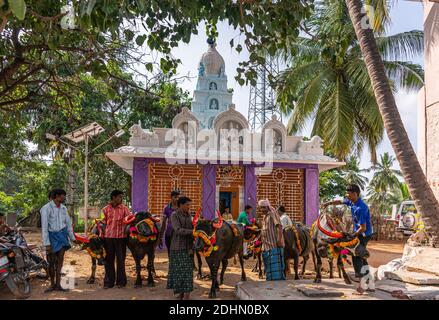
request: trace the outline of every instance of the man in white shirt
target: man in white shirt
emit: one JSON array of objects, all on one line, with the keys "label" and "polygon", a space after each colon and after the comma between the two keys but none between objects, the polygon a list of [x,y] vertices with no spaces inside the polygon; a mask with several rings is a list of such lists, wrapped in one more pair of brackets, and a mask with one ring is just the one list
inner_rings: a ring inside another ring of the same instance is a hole
[{"label": "man in white shirt", "polygon": [[46,247],[46,251],[48,255],[49,269],[49,273],[51,284],[50,288],[46,290],[46,292],[57,291],[68,291],[60,286],[61,277],[61,272],[63,264],[65,251],[71,248],[70,242],[75,240],[71,219],[67,212],[67,208],[62,204],[65,200],[66,192],[61,189],[54,189],[52,195],[54,199],[40,209],[43,245]]},{"label": "man in white shirt", "polygon": [[284,206],[280,206],[278,209],[278,212],[280,216],[280,221],[283,229],[288,226],[292,227],[292,221],[288,215],[287,215],[285,211],[285,207]]}]

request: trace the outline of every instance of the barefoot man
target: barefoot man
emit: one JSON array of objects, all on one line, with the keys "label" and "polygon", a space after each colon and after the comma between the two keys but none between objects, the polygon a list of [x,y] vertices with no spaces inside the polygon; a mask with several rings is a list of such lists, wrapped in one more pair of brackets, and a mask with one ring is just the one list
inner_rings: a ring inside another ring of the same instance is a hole
[{"label": "barefoot man", "polygon": [[260,200],[258,203],[263,217],[261,238],[262,242],[262,254],[266,275],[266,280],[285,280],[284,246],[284,243],[282,226],[279,215],[276,211],[270,204],[269,200]]},{"label": "barefoot man", "polygon": [[66,251],[71,248],[70,241],[75,241],[71,220],[66,208],[63,204],[66,194],[65,190],[59,189],[52,190],[52,200],[40,209],[41,219],[42,237],[43,243],[46,248],[47,255],[49,266],[49,273],[51,285],[45,292],[58,291],[66,291],[68,290],[61,287],[61,271],[63,266],[65,250]]}]

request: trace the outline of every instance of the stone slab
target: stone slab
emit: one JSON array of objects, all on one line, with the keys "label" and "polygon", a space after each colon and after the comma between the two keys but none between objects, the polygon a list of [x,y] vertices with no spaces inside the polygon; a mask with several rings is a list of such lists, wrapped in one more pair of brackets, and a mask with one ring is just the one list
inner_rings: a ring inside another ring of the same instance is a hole
[{"label": "stone slab", "polygon": [[415,272],[404,270],[397,270],[395,271],[388,271],[384,272],[385,276],[390,279],[409,283],[419,285],[439,285],[439,277],[432,274],[427,273]]},{"label": "stone slab", "polygon": [[434,275],[439,276],[439,248],[423,247],[413,247],[406,245],[404,249],[404,255],[407,259],[403,264],[406,270],[416,272],[420,272],[429,273]]},{"label": "stone slab", "polygon": [[[357,284],[346,285],[342,279],[334,278],[336,279],[323,279],[322,283],[316,284],[310,279],[278,281],[253,281],[239,282],[236,286],[235,294],[239,299],[244,300],[325,300],[397,300],[397,298],[393,297],[387,292],[377,290],[372,293],[367,293],[361,296],[353,295]],[[310,292],[314,293],[311,289],[318,290],[316,287],[323,287],[325,292],[337,292],[337,296],[308,296],[298,290],[305,287]]]},{"label": "stone slab", "polygon": [[387,279],[378,282],[376,289],[390,294],[399,299],[422,300],[435,300],[439,299],[439,286],[423,285],[417,285],[405,282],[394,280]]},{"label": "stone slab", "polygon": [[295,287],[297,290],[303,294],[308,297],[313,297],[317,298],[324,297],[340,297],[344,295],[343,291],[339,291],[328,289],[328,287],[320,286],[309,286],[299,285]]}]

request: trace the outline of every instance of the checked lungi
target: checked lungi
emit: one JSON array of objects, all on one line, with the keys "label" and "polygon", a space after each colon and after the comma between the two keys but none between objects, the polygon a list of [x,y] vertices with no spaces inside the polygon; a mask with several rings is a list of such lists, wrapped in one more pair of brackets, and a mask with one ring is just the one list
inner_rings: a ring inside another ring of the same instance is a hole
[{"label": "checked lungi", "polygon": [[282,248],[274,248],[270,250],[263,251],[262,254],[266,276],[266,281],[279,280],[286,280],[285,272],[284,249]]},{"label": "checked lungi", "polygon": [[167,284],[167,289],[173,289],[174,294],[181,293],[187,293],[193,291],[193,259],[188,251],[189,250],[171,250],[170,253],[169,266],[169,270]]}]

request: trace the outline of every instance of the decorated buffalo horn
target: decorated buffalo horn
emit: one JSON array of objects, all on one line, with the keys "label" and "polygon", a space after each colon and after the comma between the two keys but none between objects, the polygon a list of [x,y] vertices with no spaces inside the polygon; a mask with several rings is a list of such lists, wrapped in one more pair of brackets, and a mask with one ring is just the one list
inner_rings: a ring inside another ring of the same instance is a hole
[{"label": "decorated buffalo horn", "polygon": [[89,243],[89,240],[87,236],[81,236],[75,233],[74,234],[75,238],[78,242],[83,243]]},{"label": "decorated buffalo horn", "polygon": [[201,208],[199,208],[196,212],[194,218],[192,222],[193,226],[195,226],[197,224],[201,210]]},{"label": "decorated buffalo horn", "polygon": [[216,212],[218,216],[218,222],[214,223],[213,222],[213,227],[217,229],[221,228],[223,221],[222,217],[219,211],[217,210]]}]

